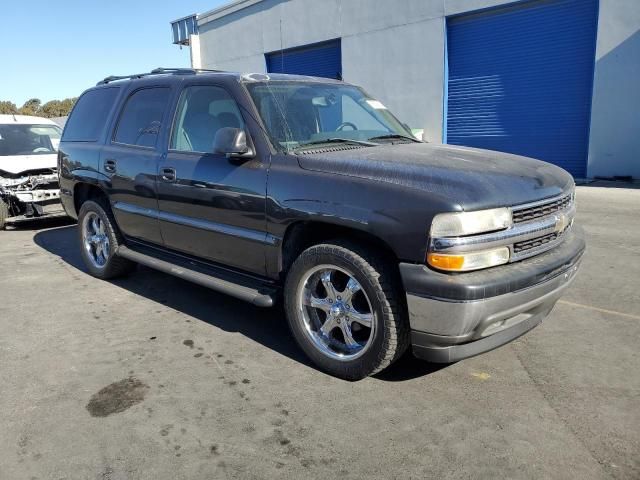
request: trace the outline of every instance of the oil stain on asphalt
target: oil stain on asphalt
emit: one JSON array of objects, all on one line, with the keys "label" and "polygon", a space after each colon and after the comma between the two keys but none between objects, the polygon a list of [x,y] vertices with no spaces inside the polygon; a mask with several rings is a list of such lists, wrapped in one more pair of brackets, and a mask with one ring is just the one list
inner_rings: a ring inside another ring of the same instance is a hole
[{"label": "oil stain on asphalt", "polygon": [[116,413],[120,413],[137,404],[143,401],[149,387],[135,377],[129,377],[106,386],[92,396],[86,407],[90,414],[95,417],[106,417]]}]

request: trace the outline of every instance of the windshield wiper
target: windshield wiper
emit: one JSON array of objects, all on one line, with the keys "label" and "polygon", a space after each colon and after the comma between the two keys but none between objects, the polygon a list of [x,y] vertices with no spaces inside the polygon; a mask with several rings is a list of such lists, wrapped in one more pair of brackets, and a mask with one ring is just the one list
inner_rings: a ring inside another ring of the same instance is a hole
[{"label": "windshield wiper", "polygon": [[419,143],[423,143],[421,141],[413,137],[407,136],[408,135],[394,134],[389,134],[385,135],[375,136],[368,139],[369,140],[374,140],[395,139],[404,139]]},{"label": "windshield wiper", "polygon": [[336,143],[345,143],[371,147],[372,146],[378,146],[379,144],[373,142],[357,140],[345,138],[332,137],[327,139],[317,140],[312,141],[301,144],[296,147],[292,149],[293,151],[310,146],[325,144]]}]

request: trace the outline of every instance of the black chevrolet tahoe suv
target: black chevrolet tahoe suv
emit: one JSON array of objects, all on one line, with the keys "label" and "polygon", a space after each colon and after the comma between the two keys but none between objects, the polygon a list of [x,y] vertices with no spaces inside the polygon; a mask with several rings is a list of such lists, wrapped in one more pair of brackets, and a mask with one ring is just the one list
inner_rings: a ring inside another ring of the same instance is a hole
[{"label": "black chevrolet tahoe suv", "polygon": [[184,69],[158,69],[145,74],[106,78],[81,96],[67,122],[59,149],[59,172],[62,202],[68,214],[77,218],[82,257],[90,274],[105,280],[131,272],[140,263],[267,308],[282,298],[289,326],[298,344],[318,367],[334,375],[353,380],[380,372],[411,348],[414,355],[432,362],[450,363],[494,349],[526,333],[541,322],[576,275],[585,247],[582,231],[575,224],[574,180],[566,171],[550,164],[517,155],[421,142],[384,105],[356,86],[333,80],[299,76],[232,73]]}]

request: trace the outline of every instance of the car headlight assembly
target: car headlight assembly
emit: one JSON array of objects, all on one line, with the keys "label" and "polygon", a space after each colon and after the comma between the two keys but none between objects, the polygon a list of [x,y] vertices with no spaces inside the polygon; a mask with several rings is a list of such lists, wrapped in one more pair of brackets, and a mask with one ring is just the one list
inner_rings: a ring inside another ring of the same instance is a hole
[{"label": "car headlight assembly", "polygon": [[510,208],[499,208],[472,212],[458,212],[439,214],[434,218],[431,228],[431,237],[434,238],[463,236],[496,231],[508,228],[512,225],[512,216]]},{"label": "car headlight assembly", "polygon": [[[441,239],[450,239],[494,232],[507,229],[513,225],[511,209],[507,208],[498,208],[494,209],[471,212],[456,212],[439,214],[434,218],[430,231],[432,242]],[[502,247],[484,250],[480,249],[461,252],[439,252],[429,251],[427,255],[427,263],[432,267],[439,270],[450,272],[463,272],[487,268],[508,263],[510,258],[510,251],[508,247]]]}]

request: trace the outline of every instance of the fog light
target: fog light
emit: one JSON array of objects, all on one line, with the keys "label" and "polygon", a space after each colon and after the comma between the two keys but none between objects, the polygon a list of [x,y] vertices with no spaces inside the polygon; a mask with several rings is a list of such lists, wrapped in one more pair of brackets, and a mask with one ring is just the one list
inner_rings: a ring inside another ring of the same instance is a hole
[{"label": "fog light", "polygon": [[465,271],[476,270],[504,264],[508,262],[510,257],[510,253],[508,247],[502,247],[494,249],[478,252],[474,252],[455,254],[443,254],[430,252],[427,256],[427,263],[434,268],[446,271]]}]

